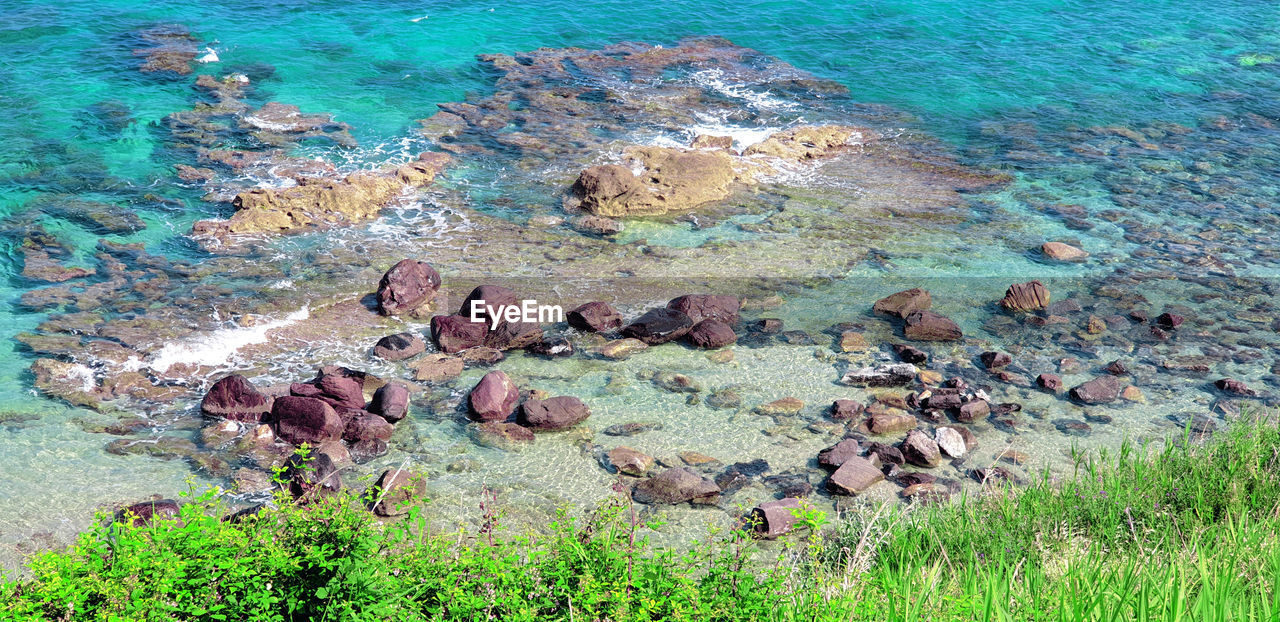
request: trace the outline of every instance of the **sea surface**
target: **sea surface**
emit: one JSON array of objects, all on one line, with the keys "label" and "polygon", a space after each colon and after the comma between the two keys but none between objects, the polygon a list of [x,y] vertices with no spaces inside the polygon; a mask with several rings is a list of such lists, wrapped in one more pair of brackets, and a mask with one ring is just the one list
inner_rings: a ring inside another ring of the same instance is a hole
[{"label": "sea surface", "polygon": [[[1239,377],[1269,400],[1279,362],[1273,297],[1280,255],[1275,239],[1280,189],[1280,6],[1261,2],[882,1],[460,2],[98,2],[0,0],[0,241],[6,248],[0,291],[0,559],[11,570],[25,553],[67,542],[101,508],[228,481],[189,461],[105,452],[113,436],[85,423],[112,420],[37,392],[29,367],[40,354],[15,339],[67,309],[24,306],[22,294],[45,285],[23,277],[22,233],[36,222],[70,249],[66,264],[94,269],[100,240],[142,244],[149,254],[200,267],[216,256],[189,238],[194,221],[231,215],[229,203],[202,200],[203,189],[177,179],[174,166],[191,158],[173,145],[164,118],[193,106],[195,75],[244,75],[254,83],[253,104],[281,101],[350,125],[358,148],[304,144],[298,152],[352,170],[405,161],[433,147],[417,130],[440,104],[486,98],[501,88],[477,56],[569,47],[596,49],[627,41],[674,46],[687,37],[719,36],[814,77],[848,87],[847,96],[828,107],[789,102],[786,94],[704,73],[680,78],[752,113],[675,131],[635,126],[630,141],[675,145],[699,133],[729,132],[742,144],[800,123],[858,120],[928,140],[929,148],[966,167],[1009,176],[1006,184],[965,194],[966,215],[886,234],[869,223],[847,234],[852,266],[791,275],[824,280],[780,293],[782,301],[747,314],[778,316],[820,342],[738,349],[730,368],[686,348],[644,352],[621,366],[584,359],[553,363],[516,354],[499,367],[549,392],[590,398],[596,429],[633,420],[662,421],[663,433],[623,440],[659,457],[695,450],[729,463],[764,457],[779,471],[799,468],[832,439],[748,414],[722,415],[651,384],[653,370],[681,371],[708,388],[737,388],[745,407],[786,396],[802,397],[812,423],[832,399],[848,396],[829,354],[819,354],[834,323],[858,323],[884,361],[896,334],[868,312],[878,297],[916,285],[932,289],[936,308],[958,321],[975,342],[945,350],[953,361],[969,361],[986,348],[1011,350],[1027,378],[1057,369],[1062,355],[1025,327],[996,322],[992,305],[1011,283],[1043,278],[1058,298],[1079,297],[1095,314],[1126,316],[1138,305],[1152,317],[1171,307],[1190,319],[1172,346],[1131,340],[1075,349],[1082,369],[1064,372],[1071,387],[1112,359],[1124,359],[1146,401],[1088,410],[1026,387],[993,390],[1036,415],[1028,427],[984,427],[980,462],[992,461],[1003,446],[1019,447],[1044,466],[1066,473],[1072,448],[1112,447],[1125,439],[1157,439],[1197,416],[1221,422],[1242,407],[1209,386],[1217,377]],[[178,361],[252,373],[266,382],[304,380],[321,364],[344,364],[391,376],[405,372],[366,356],[376,334],[340,344],[318,335],[308,346],[251,357],[236,351],[347,292],[371,291],[313,258],[394,243],[386,255],[430,255],[429,246],[471,226],[472,214],[523,223],[560,205],[549,189],[573,180],[567,160],[539,169],[481,157],[448,172],[438,189],[366,226],[265,243],[260,275],[220,283],[216,274],[203,277],[233,298],[265,300],[256,325],[228,320],[211,301],[198,334],[149,362],[154,371]],[[549,440],[518,456],[472,446],[455,417],[444,413],[485,370],[473,369],[417,408],[388,462],[419,461],[430,472],[443,527],[476,520],[479,489],[494,486],[530,516],[601,499],[614,478],[591,459],[591,446],[620,444],[607,436]],[[612,243],[691,250],[760,239],[763,214],[758,210],[722,217],[712,227],[674,218],[633,222]],[[199,53],[190,76],[139,72],[140,32],[172,23],[188,27]],[[860,192],[857,173],[829,172],[795,182],[786,201],[828,203]],[[134,232],[106,232],[55,206],[72,198],[120,205],[138,218]],[[194,398],[158,407],[143,434],[195,436]],[[1092,254],[1083,264],[1045,263],[1035,250],[1046,240],[1068,240]],[[723,519],[685,507],[671,527],[691,533]],[[467,276],[514,269],[496,247]],[[1170,358],[1204,356],[1209,373],[1163,365]],[[723,508],[746,504],[772,493],[762,486]],[[779,224],[768,229],[779,248],[789,239]],[[974,373],[972,362],[941,371]],[[1062,421],[1089,422],[1086,434]]]}]

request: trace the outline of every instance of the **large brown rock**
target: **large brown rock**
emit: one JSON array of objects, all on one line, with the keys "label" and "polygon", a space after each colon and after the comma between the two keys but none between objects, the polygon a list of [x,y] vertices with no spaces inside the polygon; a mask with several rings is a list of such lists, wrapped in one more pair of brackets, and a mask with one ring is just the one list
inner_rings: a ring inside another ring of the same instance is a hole
[{"label": "large brown rock", "polygon": [[873,306],[873,312],[903,319],[915,312],[930,309],[932,301],[930,293],[926,290],[919,288],[914,288],[893,294],[877,301]]},{"label": "large brown rock", "polygon": [[834,494],[851,495],[857,494],[866,490],[876,483],[884,479],[883,473],[868,459],[854,456],[843,462],[839,468],[829,477],[827,484],[828,490]]},{"label": "large brown rock", "polygon": [[331,405],[321,399],[309,397],[285,396],[274,399],[271,417],[274,422],[277,436],[287,442],[297,445],[307,443],[315,446],[327,441],[340,439],[345,426],[343,422]]},{"label": "large brown rock", "polygon": [[379,312],[384,315],[398,315],[413,312],[431,300],[441,285],[441,277],[428,263],[405,258],[396,264],[385,273],[379,283],[376,295]]},{"label": "large brown rock", "polygon": [[1010,286],[1000,304],[1004,308],[1011,311],[1030,311],[1041,310],[1048,306],[1050,301],[1050,291],[1039,281],[1031,281],[1024,283],[1014,284]]},{"label": "large brown rock", "polygon": [[257,423],[264,415],[271,413],[272,399],[258,391],[247,379],[238,374],[231,374],[216,382],[201,401],[201,412],[207,416],[220,417],[237,421]]},{"label": "large brown rock", "polygon": [[308,501],[337,494],[342,487],[339,469],[329,455],[323,452],[315,452],[305,457],[294,454],[287,462],[284,474],[291,493],[296,499]]},{"label": "large brown rock", "polygon": [[671,468],[654,477],[643,481],[636,485],[632,496],[635,501],[648,504],[675,504],[714,497],[722,491],[713,481],[688,468]]},{"label": "large brown rock", "polygon": [[386,441],[390,439],[394,430],[394,426],[381,416],[359,410],[347,423],[342,434],[343,439],[352,443],[376,439]]},{"label": "large brown rock", "polygon": [[1073,400],[1086,404],[1097,404],[1113,402],[1119,397],[1121,389],[1119,381],[1113,376],[1105,375],[1084,383],[1071,389],[1069,395]]},{"label": "large brown rock", "polygon": [[747,147],[743,152],[743,156],[764,155],[795,161],[803,161],[829,156],[852,145],[873,141],[878,138],[875,132],[867,128],[833,125],[799,126],[775,133],[764,140]]},{"label": "large brown rock", "polygon": [[740,302],[738,298],[729,295],[691,294],[678,297],[669,301],[667,308],[679,311],[690,317],[692,321],[696,323],[708,319],[714,319],[729,325],[737,323],[739,319]]},{"label": "large brown rock", "polygon": [[619,328],[622,324],[623,318],[612,306],[605,302],[596,301],[586,303],[568,312],[566,319],[569,325],[580,330],[588,332],[606,332]]},{"label": "large brown rock", "polygon": [[1060,242],[1047,242],[1042,245],[1041,250],[1044,255],[1051,259],[1059,261],[1078,261],[1088,257],[1089,253],[1079,248]]},{"label": "large brown rock", "polygon": [[420,474],[397,468],[385,470],[375,484],[374,492],[376,492],[371,504],[371,510],[377,515],[386,517],[407,514],[414,503],[424,500],[426,493],[425,477]]},{"label": "large brown rock", "polygon": [[458,377],[464,369],[464,361],[460,357],[437,353],[428,355],[410,365],[414,372],[415,380],[427,382],[440,382],[450,380]]},{"label": "large brown rock", "polygon": [[499,307],[520,306],[520,301],[516,293],[512,290],[502,286],[485,284],[474,288],[463,301],[457,314],[469,320],[482,322],[487,327],[492,326],[495,319],[500,323],[506,321],[501,317],[495,317],[495,313],[500,315]]},{"label": "large brown rock", "polygon": [[373,354],[382,359],[394,362],[409,359],[425,351],[426,344],[421,338],[412,333],[398,333],[381,338],[375,345],[373,349]]},{"label": "large brown rock", "polygon": [[906,462],[922,467],[931,468],[938,466],[941,460],[941,453],[936,441],[920,430],[911,430],[899,447]]},{"label": "large brown rock", "polygon": [[820,466],[830,469],[836,469],[850,459],[860,454],[860,448],[857,440],[851,438],[842,440],[838,443],[819,452],[817,459]]},{"label": "large brown rock", "polygon": [[346,408],[359,410],[364,408],[366,404],[361,381],[355,378],[338,373],[330,373],[320,377],[315,383],[320,392],[317,397],[330,403],[336,409]]},{"label": "large brown rock", "polygon": [[483,345],[488,332],[487,328],[483,322],[472,322],[466,317],[459,315],[435,315],[431,321],[431,332],[433,341],[442,352],[452,354],[466,349]]},{"label": "large brown rock", "polygon": [[606,455],[609,464],[620,473],[635,476],[641,476],[648,472],[653,466],[655,461],[652,457],[631,447],[620,446],[609,451]]},{"label": "large brown rock", "polygon": [[921,341],[952,341],[961,339],[963,335],[957,324],[944,316],[930,311],[917,311],[906,316],[903,330],[905,338]]},{"label": "large brown rock", "polygon": [[502,421],[506,419],[514,412],[516,404],[519,398],[519,392],[514,382],[503,371],[496,370],[488,372],[471,391],[468,400],[471,415],[473,419],[480,421]]},{"label": "large brown rock", "polygon": [[177,519],[180,515],[180,507],[176,500],[169,499],[160,499],[162,500],[149,501],[132,504],[118,511],[114,516],[115,522],[123,522],[128,520],[132,526],[137,527],[149,526],[157,520],[168,520]]},{"label": "large brown rock", "polygon": [[716,349],[736,343],[737,337],[730,325],[715,319],[705,319],[694,325],[686,336],[687,342],[696,347],[706,349]]},{"label": "large brown rock", "polygon": [[748,523],[756,537],[767,539],[775,539],[791,531],[798,520],[797,511],[801,506],[799,498],[789,497],[782,499],[763,503],[754,508],[749,515]]},{"label": "large brown rock", "polygon": [[399,421],[407,415],[408,410],[410,393],[407,386],[399,382],[389,382],[376,391],[369,406],[369,411],[392,423]]},{"label": "large brown rock", "polygon": [[528,400],[520,406],[519,423],[535,431],[554,431],[571,427],[587,419],[590,415],[590,411],[586,404],[576,397],[568,396],[562,396],[541,400]]},{"label": "large brown rock", "polygon": [[662,214],[670,211],[691,209],[705,203],[726,198],[736,175],[731,155],[718,151],[691,151],[652,146],[638,146],[625,150],[624,157],[641,168],[642,172],[638,178],[628,168],[618,165],[603,165],[584,170],[572,189],[582,208],[598,216],[619,217]]},{"label": "large brown rock", "polygon": [[530,444],[535,440],[534,433],[529,429],[514,423],[495,421],[476,423],[468,425],[468,431],[475,442],[480,445],[511,451],[516,451],[522,449]]},{"label": "large brown rock", "polygon": [[665,343],[681,338],[692,329],[693,321],[689,316],[677,310],[666,308],[656,308],[650,310],[622,329],[621,333],[625,337],[638,339],[649,345],[655,345]]}]

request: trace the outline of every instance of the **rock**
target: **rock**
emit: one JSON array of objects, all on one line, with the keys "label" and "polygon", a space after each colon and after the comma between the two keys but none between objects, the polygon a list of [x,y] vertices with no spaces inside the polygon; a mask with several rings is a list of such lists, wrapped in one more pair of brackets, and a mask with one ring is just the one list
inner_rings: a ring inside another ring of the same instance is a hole
[{"label": "rock", "polygon": [[702,385],[692,378],[686,375],[669,372],[659,372],[651,379],[655,385],[664,390],[675,393],[697,393],[703,390]]},{"label": "rock", "polygon": [[[977,436],[967,427],[963,426],[948,425],[938,427],[938,429],[947,429],[955,431],[961,438],[966,452],[973,452],[978,446]],[[936,441],[936,433],[935,438]]]},{"label": "rock", "polygon": [[838,468],[849,459],[860,455],[861,451],[858,441],[851,438],[843,440],[838,443],[819,452],[817,459],[819,465],[826,468],[833,470]]},{"label": "rock", "polygon": [[884,479],[883,473],[870,461],[865,458],[854,456],[843,462],[839,468],[828,478],[827,487],[832,494],[853,495],[862,492]]},{"label": "rock", "polygon": [[386,441],[374,438],[350,444],[349,453],[352,461],[357,464],[364,464],[373,460],[386,454],[388,450],[388,446]]},{"label": "rock", "polygon": [[624,230],[624,225],[619,221],[601,216],[591,215],[587,215],[573,220],[573,227],[581,232],[602,236],[610,236],[618,234]]},{"label": "rock", "polygon": [[536,356],[547,358],[565,357],[572,356],[575,352],[574,348],[570,342],[563,338],[555,338],[553,339],[545,339],[534,344],[526,348],[526,352]]},{"label": "rock", "polygon": [[343,439],[353,443],[373,439],[379,439],[385,441],[389,441],[394,431],[394,426],[381,416],[370,413],[360,411],[351,418],[346,425],[342,434]]},{"label": "rock", "polygon": [[1122,360],[1117,359],[1107,364],[1103,369],[1105,372],[1114,376],[1122,376],[1129,375],[1129,370]]},{"label": "rock", "polygon": [[441,284],[441,277],[428,263],[408,259],[404,259],[396,264],[384,274],[379,283],[376,294],[379,313],[389,316],[405,314],[415,311],[433,298]]},{"label": "rock", "polygon": [[754,323],[753,328],[756,332],[768,335],[781,333],[784,328],[783,320],[776,318],[761,318]]},{"label": "rock", "polygon": [[871,346],[867,341],[863,334],[856,331],[843,331],[840,336],[839,345],[842,352],[864,352],[870,350]]},{"label": "rock", "polygon": [[576,397],[568,396],[561,396],[543,400],[529,400],[520,406],[519,423],[535,431],[550,431],[561,430],[575,425],[587,419],[590,415],[590,411],[586,404]]},{"label": "rock", "polygon": [[717,349],[736,343],[737,336],[729,325],[715,319],[706,319],[695,324],[686,336],[686,340],[695,347],[706,349]]},{"label": "rock", "polygon": [[495,421],[470,424],[468,430],[474,441],[479,445],[511,451],[516,451],[533,442],[535,437],[532,431],[517,424]]},{"label": "rock", "polygon": [[893,465],[903,465],[905,461],[904,457],[900,449],[891,445],[877,442],[872,442],[867,444],[867,455],[876,457],[882,464]]},{"label": "rock", "polygon": [[675,210],[683,210],[728,197],[730,184],[736,177],[732,157],[720,151],[687,151],[651,146],[640,146],[627,149],[623,156],[643,169],[638,178],[629,168],[619,165],[604,165],[588,168],[581,173],[572,190],[583,208],[595,215],[611,218],[661,214]]},{"label": "rock", "polygon": [[695,323],[710,319],[717,320],[725,324],[731,325],[736,324],[739,320],[740,301],[737,297],[726,295],[693,294],[678,297],[669,301],[667,308],[685,314]]},{"label": "rock", "polygon": [[647,349],[648,345],[644,342],[638,339],[632,338],[625,338],[611,341],[600,347],[597,351],[603,357],[615,360],[623,360],[630,357],[634,353]]},{"label": "rock", "polygon": [[863,412],[864,407],[861,403],[847,399],[836,399],[832,405],[830,415],[831,419],[838,421],[845,421],[854,419]]},{"label": "rock", "polygon": [[610,436],[617,436],[628,437],[649,432],[663,429],[663,424],[659,422],[626,422],[628,423],[617,424],[609,426],[603,430],[603,433]]},{"label": "rock", "polygon": [[1009,354],[1000,352],[983,352],[979,358],[983,365],[988,369],[998,369],[1007,366],[1012,363],[1012,359]]},{"label": "rock", "polygon": [[637,502],[649,504],[675,504],[714,497],[722,491],[713,481],[700,475],[690,468],[670,468],[656,476],[641,482],[635,487],[632,497]]},{"label": "rock", "polygon": [[620,446],[609,451],[606,455],[609,465],[619,472],[630,476],[642,476],[654,466],[654,459],[650,456],[631,447]]},{"label": "rock", "polygon": [[1061,377],[1055,374],[1047,373],[1043,373],[1036,377],[1036,384],[1041,388],[1049,391],[1058,392],[1063,386],[1063,382]]},{"label": "rock", "polygon": [[1032,311],[1044,309],[1050,302],[1050,291],[1039,281],[1030,281],[1025,283],[1014,284],[1009,287],[1000,303],[1003,308],[1012,311]]},{"label": "rock", "polygon": [[1142,392],[1137,386],[1131,385],[1125,387],[1120,393],[1120,397],[1126,401],[1136,403],[1145,403],[1146,401],[1145,395]]},{"label": "rock", "polygon": [[930,309],[932,301],[930,293],[925,289],[915,288],[893,294],[878,301],[873,305],[873,312],[889,315],[903,320],[913,313]]},{"label": "rock", "polygon": [[1118,398],[1121,390],[1118,380],[1113,376],[1108,375],[1096,378],[1071,389],[1069,394],[1072,400],[1086,404],[1097,404],[1113,402]]},{"label": "rock", "polygon": [[1254,397],[1258,396],[1258,392],[1250,388],[1244,383],[1238,380],[1226,378],[1215,381],[1214,386],[1219,390],[1227,394],[1250,397]]},{"label": "rock", "polygon": [[384,471],[375,484],[373,501],[370,509],[377,515],[387,517],[407,514],[413,504],[424,500],[426,493],[425,479],[423,475],[397,468]]},{"label": "rock", "polygon": [[921,341],[952,341],[961,339],[963,335],[957,324],[946,317],[930,311],[916,311],[907,316],[905,320],[903,331],[906,338]]},{"label": "rock", "polygon": [[962,458],[967,452],[967,447],[964,439],[956,429],[948,427],[940,427],[935,430],[935,441],[940,450],[945,454],[953,458]]},{"label": "rock", "polygon": [[341,481],[338,469],[330,457],[323,453],[317,453],[305,457],[294,454],[286,463],[284,475],[289,484],[290,491],[296,499],[309,500],[336,494],[341,490]]},{"label": "rock", "polygon": [[760,405],[755,409],[758,414],[769,416],[793,416],[799,413],[804,405],[803,401],[793,397],[785,397]]},{"label": "rock", "polygon": [[409,359],[425,351],[426,343],[416,335],[411,333],[399,333],[381,338],[375,345],[373,349],[374,355],[385,360],[394,362]]},{"label": "rock", "polygon": [[697,452],[689,451],[685,451],[677,454],[681,461],[690,466],[698,467],[721,463],[718,459]]},{"label": "rock", "polygon": [[207,448],[216,448],[238,437],[242,430],[240,423],[232,420],[221,420],[221,421],[202,427],[200,433],[201,445]]},{"label": "rock", "polygon": [[957,416],[957,420],[964,423],[969,423],[985,419],[991,412],[990,405],[986,400],[976,399],[963,404],[959,408]]},{"label": "rock", "polygon": [[895,344],[891,346],[902,362],[917,365],[926,364],[928,357],[927,353],[914,347],[904,344]]},{"label": "rock", "polygon": [[695,137],[690,146],[696,149],[732,149],[733,144],[733,140],[731,136],[724,136],[699,134]]},{"label": "rock", "polygon": [[410,368],[414,370],[414,378],[419,381],[428,382],[441,382],[458,377],[464,369],[464,362],[461,358],[444,354],[430,354],[411,364]]},{"label": "rock", "polygon": [[622,325],[623,317],[608,303],[596,301],[584,304],[568,312],[566,319],[570,326],[586,332],[607,332],[618,328]]},{"label": "rock", "polygon": [[1157,317],[1155,321],[1160,328],[1167,330],[1172,330],[1177,328],[1183,324],[1185,320],[1182,316],[1167,312]]},{"label": "rock", "polygon": [[470,392],[468,401],[471,417],[478,421],[502,421],[506,419],[514,412],[516,404],[519,398],[519,392],[514,382],[503,371],[495,370],[487,373]]},{"label": "rock", "polygon": [[473,322],[467,317],[460,315],[437,315],[431,318],[431,330],[432,338],[442,352],[452,354],[471,348],[483,345],[489,330],[483,322]]},{"label": "rock", "polygon": [[707,397],[706,401],[706,405],[711,408],[719,410],[733,410],[741,407],[742,402],[741,395],[735,390],[730,387],[725,389],[717,390]]},{"label": "rock", "polygon": [[929,468],[937,467],[941,459],[940,449],[935,441],[919,430],[913,430],[908,433],[906,438],[899,447],[906,462],[919,466]]},{"label": "rock", "polygon": [[677,310],[666,308],[656,308],[649,311],[622,329],[621,334],[625,337],[638,339],[649,345],[655,345],[669,342],[682,337],[690,331],[693,325],[692,319],[687,315]]},{"label": "rock", "polygon": [[328,402],[336,409],[347,408],[361,410],[365,408],[366,403],[361,382],[355,378],[337,374],[325,374],[318,379],[315,384],[320,390],[319,398]]},{"label": "rock", "polygon": [[201,401],[201,411],[205,416],[220,417],[236,421],[256,423],[265,415],[271,412],[273,400],[260,392],[245,378],[238,374],[230,374],[215,383]]},{"label": "rock", "polygon": [[848,385],[876,387],[897,386],[909,384],[915,379],[918,370],[915,366],[907,363],[881,365],[874,367],[866,367],[847,371],[841,379],[841,383]]},{"label": "rock", "polygon": [[515,291],[509,288],[496,285],[486,284],[475,287],[463,301],[456,315],[467,319],[473,322],[479,322],[491,327],[495,321],[500,324],[508,321],[505,317],[501,317],[499,309],[503,307],[519,307],[521,302]]},{"label": "rock", "polygon": [[340,438],[345,427],[343,422],[330,404],[317,398],[307,397],[285,396],[274,399],[271,416],[278,438],[295,445],[306,443],[314,446],[322,443]]},{"label": "rock", "polygon": [[867,420],[867,428],[874,435],[895,435],[901,432],[916,428],[919,423],[915,416],[902,411],[881,413],[873,415]]},{"label": "rock", "polygon": [[1028,455],[1019,451],[1011,449],[1006,449],[999,454],[997,458],[1001,461],[1016,465],[1021,465],[1026,463],[1031,459]]},{"label": "rock", "polygon": [[801,498],[805,498],[812,494],[813,488],[804,474],[798,473],[788,473],[765,477],[763,480],[765,484],[778,490],[784,497]]},{"label": "rock", "polygon": [[500,350],[484,346],[476,346],[478,347],[469,348],[461,352],[459,356],[465,365],[474,366],[491,366],[505,359],[505,354]]},{"label": "rock", "polygon": [[1042,245],[1041,250],[1042,254],[1047,257],[1059,261],[1076,261],[1081,260],[1089,256],[1089,253],[1081,249],[1064,243],[1056,242],[1047,242]]},{"label": "rock", "polygon": [[800,162],[828,156],[856,144],[862,144],[879,139],[874,131],[867,128],[836,125],[825,125],[821,126],[799,126],[775,133],[764,140],[747,147],[743,152],[744,156],[762,155]]},{"label": "rock", "polygon": [[180,507],[176,500],[169,499],[162,499],[143,502],[130,505],[116,512],[114,516],[114,522],[123,522],[128,521],[132,527],[144,527],[152,525],[156,520],[174,520],[180,518]]},{"label": "rock", "polygon": [[753,534],[760,538],[767,539],[775,539],[791,531],[798,520],[796,509],[801,507],[800,500],[793,497],[787,497],[782,499],[763,503],[753,508],[747,520],[749,526]]}]

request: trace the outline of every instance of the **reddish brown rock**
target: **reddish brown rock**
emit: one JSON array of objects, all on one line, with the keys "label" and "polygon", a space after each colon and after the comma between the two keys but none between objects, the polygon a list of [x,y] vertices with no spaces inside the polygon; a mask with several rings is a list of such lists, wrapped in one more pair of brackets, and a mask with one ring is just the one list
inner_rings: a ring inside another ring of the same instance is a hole
[{"label": "reddish brown rock", "polygon": [[1042,373],[1036,379],[1036,384],[1041,388],[1046,390],[1055,392],[1059,390],[1063,387],[1063,381],[1059,375],[1048,373]]},{"label": "reddish brown rock", "polygon": [[542,400],[529,400],[520,406],[519,424],[536,431],[550,431],[561,430],[575,425],[587,419],[591,415],[588,406],[579,399],[571,396],[561,396]]},{"label": "reddish brown rock", "polygon": [[1256,397],[1258,392],[1250,388],[1244,383],[1238,380],[1226,378],[1215,381],[1214,386],[1219,390],[1232,395],[1251,397]]},{"label": "reddish brown rock", "polygon": [[706,319],[696,323],[686,336],[686,340],[695,347],[706,349],[715,349],[727,346],[736,342],[737,336],[729,325],[715,319]]},{"label": "reddish brown rock", "polygon": [[519,398],[519,392],[515,384],[504,372],[496,370],[487,373],[471,391],[468,399],[470,411],[473,419],[480,421],[502,421],[506,419],[514,412],[516,403]]},{"label": "reddish brown rock", "polygon": [[1047,257],[1059,261],[1076,261],[1081,260],[1089,256],[1089,253],[1076,247],[1060,242],[1045,242],[1041,248],[1041,252]]},{"label": "reddish brown rock", "polygon": [[828,478],[827,489],[834,494],[851,495],[861,493],[884,479],[884,475],[871,461],[861,457],[850,457]]},{"label": "reddish brown rock", "polygon": [[726,295],[693,294],[681,296],[669,301],[667,308],[682,312],[690,318],[695,323],[708,319],[713,319],[731,325],[737,323],[739,319],[740,302],[737,297]]},{"label": "reddish brown rock", "polygon": [[838,468],[848,460],[860,454],[860,448],[857,440],[851,438],[842,440],[838,443],[819,452],[817,459],[820,466],[833,470]]},{"label": "reddish brown rock", "polygon": [[867,428],[873,435],[893,435],[917,427],[918,421],[914,415],[900,411],[894,412],[888,412],[872,415],[867,422]]},{"label": "reddish brown rock", "polygon": [[1011,311],[1033,311],[1043,309],[1049,305],[1050,299],[1050,291],[1039,281],[1029,281],[1029,282],[1011,285],[1007,290],[1005,295],[1000,304],[1004,308]]},{"label": "reddish brown rock", "polygon": [[371,506],[372,511],[377,515],[386,517],[407,514],[414,503],[422,501],[426,495],[426,486],[425,477],[420,474],[397,468],[384,471],[375,484],[373,500]]},{"label": "reddish brown rock", "polygon": [[158,500],[136,503],[119,510],[114,517],[115,522],[129,521],[133,527],[146,527],[158,520],[168,520],[177,519],[180,515],[180,507],[176,500],[169,499]]},{"label": "reddish brown rock", "polygon": [[845,399],[838,399],[833,402],[830,415],[833,420],[840,421],[852,420],[864,411],[864,405],[853,400]]},{"label": "reddish brown rock", "polygon": [[619,446],[606,454],[609,464],[618,472],[634,476],[641,476],[648,472],[653,466],[655,461],[652,457],[631,447]]},{"label": "reddish brown rock", "polygon": [[375,414],[359,411],[347,423],[342,434],[343,439],[353,443],[366,440],[377,439],[385,441],[389,440],[394,430],[394,426],[385,419]]},{"label": "reddish brown rock", "polygon": [[319,398],[328,402],[336,409],[347,408],[361,410],[366,406],[361,382],[355,378],[339,374],[325,374],[315,382],[320,391]]},{"label": "reddish brown rock", "polygon": [[990,404],[984,400],[978,399],[965,403],[959,407],[957,416],[957,420],[964,423],[969,423],[986,418],[990,413]]},{"label": "reddish brown rock", "polygon": [[394,423],[404,418],[407,414],[410,394],[407,386],[399,382],[390,382],[376,391],[369,406],[369,411],[381,417],[389,422]]},{"label": "reddish brown rock", "polygon": [[432,318],[431,323],[432,338],[443,353],[455,353],[484,344],[488,330],[483,322],[472,322],[466,317],[459,315],[437,315]]},{"label": "reddish brown rock", "polygon": [[632,496],[635,501],[648,504],[675,504],[714,497],[722,490],[711,480],[688,468],[669,468],[656,476],[641,482],[634,488]]},{"label": "reddish brown rock", "polygon": [[1119,396],[1121,388],[1117,379],[1109,375],[1096,378],[1071,389],[1070,396],[1073,400],[1086,404],[1096,404],[1114,402]]},{"label": "reddish brown rock", "polygon": [[419,381],[432,382],[439,382],[453,379],[459,376],[464,368],[464,361],[459,357],[442,354],[430,354],[409,365],[414,371],[414,378]]},{"label": "reddish brown rock", "polygon": [[215,383],[201,401],[201,412],[207,416],[224,418],[239,421],[256,423],[265,415],[271,412],[272,403],[271,398],[261,393],[245,378],[238,374],[231,374]]},{"label": "reddish brown rock", "polygon": [[961,339],[963,335],[957,324],[946,317],[930,311],[916,311],[906,317],[903,330],[905,338],[921,341],[952,341]]},{"label": "reddish brown rock", "polygon": [[649,345],[655,345],[665,343],[681,338],[690,331],[693,325],[692,319],[682,312],[673,309],[663,308],[656,308],[649,311],[622,329],[622,333],[624,337],[637,339]]},{"label": "reddish brown rock", "polygon": [[481,445],[511,451],[519,450],[532,443],[535,439],[533,431],[517,424],[497,421],[491,421],[468,425],[468,430],[475,442]]},{"label": "reddish brown rock", "polygon": [[913,429],[899,447],[906,462],[922,467],[931,468],[938,466],[941,460],[940,450],[936,442],[922,431]]},{"label": "reddish brown rock", "polygon": [[1186,318],[1173,313],[1167,312],[1158,316],[1155,321],[1157,326],[1165,330],[1172,330],[1177,328],[1183,324]]},{"label": "reddish brown rock", "polygon": [[775,539],[791,531],[799,520],[796,512],[801,506],[799,499],[792,497],[763,503],[752,509],[747,521],[752,531],[757,537],[765,539]]},{"label": "reddish brown rock", "polygon": [[505,317],[498,317],[500,307],[520,306],[520,301],[516,293],[511,289],[501,286],[485,284],[474,288],[462,302],[457,315],[472,321],[478,321],[491,327],[496,319],[499,324],[506,322]]},{"label": "reddish brown rock", "polygon": [[378,357],[391,362],[406,360],[424,352],[426,346],[424,341],[413,333],[399,333],[384,337],[377,342],[373,349],[373,354]]},{"label": "reddish brown rock", "polygon": [[893,294],[874,303],[873,312],[889,315],[903,320],[914,312],[929,310],[932,302],[930,293],[925,289],[915,288]]},{"label": "reddish brown rock", "polygon": [[384,315],[397,315],[409,313],[419,308],[431,300],[440,286],[441,279],[438,273],[427,263],[405,258],[386,272],[380,280],[376,294],[379,312]]},{"label": "reddish brown rock", "polygon": [[317,398],[307,397],[286,396],[275,399],[271,416],[274,423],[277,436],[283,440],[295,445],[306,443],[316,445],[340,438],[345,426],[342,420],[330,404]]},{"label": "reddish brown rock", "polygon": [[981,354],[979,358],[983,365],[988,369],[998,369],[1007,366],[1012,363],[1012,359],[1010,355],[1002,352],[992,352],[988,351]]},{"label": "reddish brown rock", "polygon": [[612,306],[604,302],[595,301],[584,304],[568,312],[566,319],[569,325],[580,330],[588,332],[607,332],[619,328],[622,324],[623,318]]}]

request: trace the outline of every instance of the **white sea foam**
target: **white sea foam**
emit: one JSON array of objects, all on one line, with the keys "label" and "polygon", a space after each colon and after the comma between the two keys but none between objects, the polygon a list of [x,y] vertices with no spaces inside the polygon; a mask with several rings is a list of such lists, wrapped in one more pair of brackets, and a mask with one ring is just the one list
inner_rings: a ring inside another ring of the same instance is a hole
[{"label": "white sea foam", "polygon": [[219,62],[220,59],[216,51],[212,48],[206,46],[204,55],[196,59],[196,62],[204,63]]},{"label": "white sea foam", "polygon": [[767,92],[763,92],[752,90],[749,85],[741,82],[733,82],[726,80],[724,71],[719,69],[707,69],[690,75],[690,79],[696,84],[716,92],[724,96],[741,100],[749,107],[758,111],[771,111],[796,110],[801,105],[797,102],[785,100]]},{"label": "white sea foam", "polygon": [[230,363],[237,351],[246,346],[265,342],[270,331],[285,327],[309,318],[309,308],[304,307],[280,319],[267,321],[248,326],[235,326],[206,333],[180,342],[168,344],[155,353],[151,358],[140,366],[163,372],[178,364],[187,364],[201,366],[222,367]]}]

